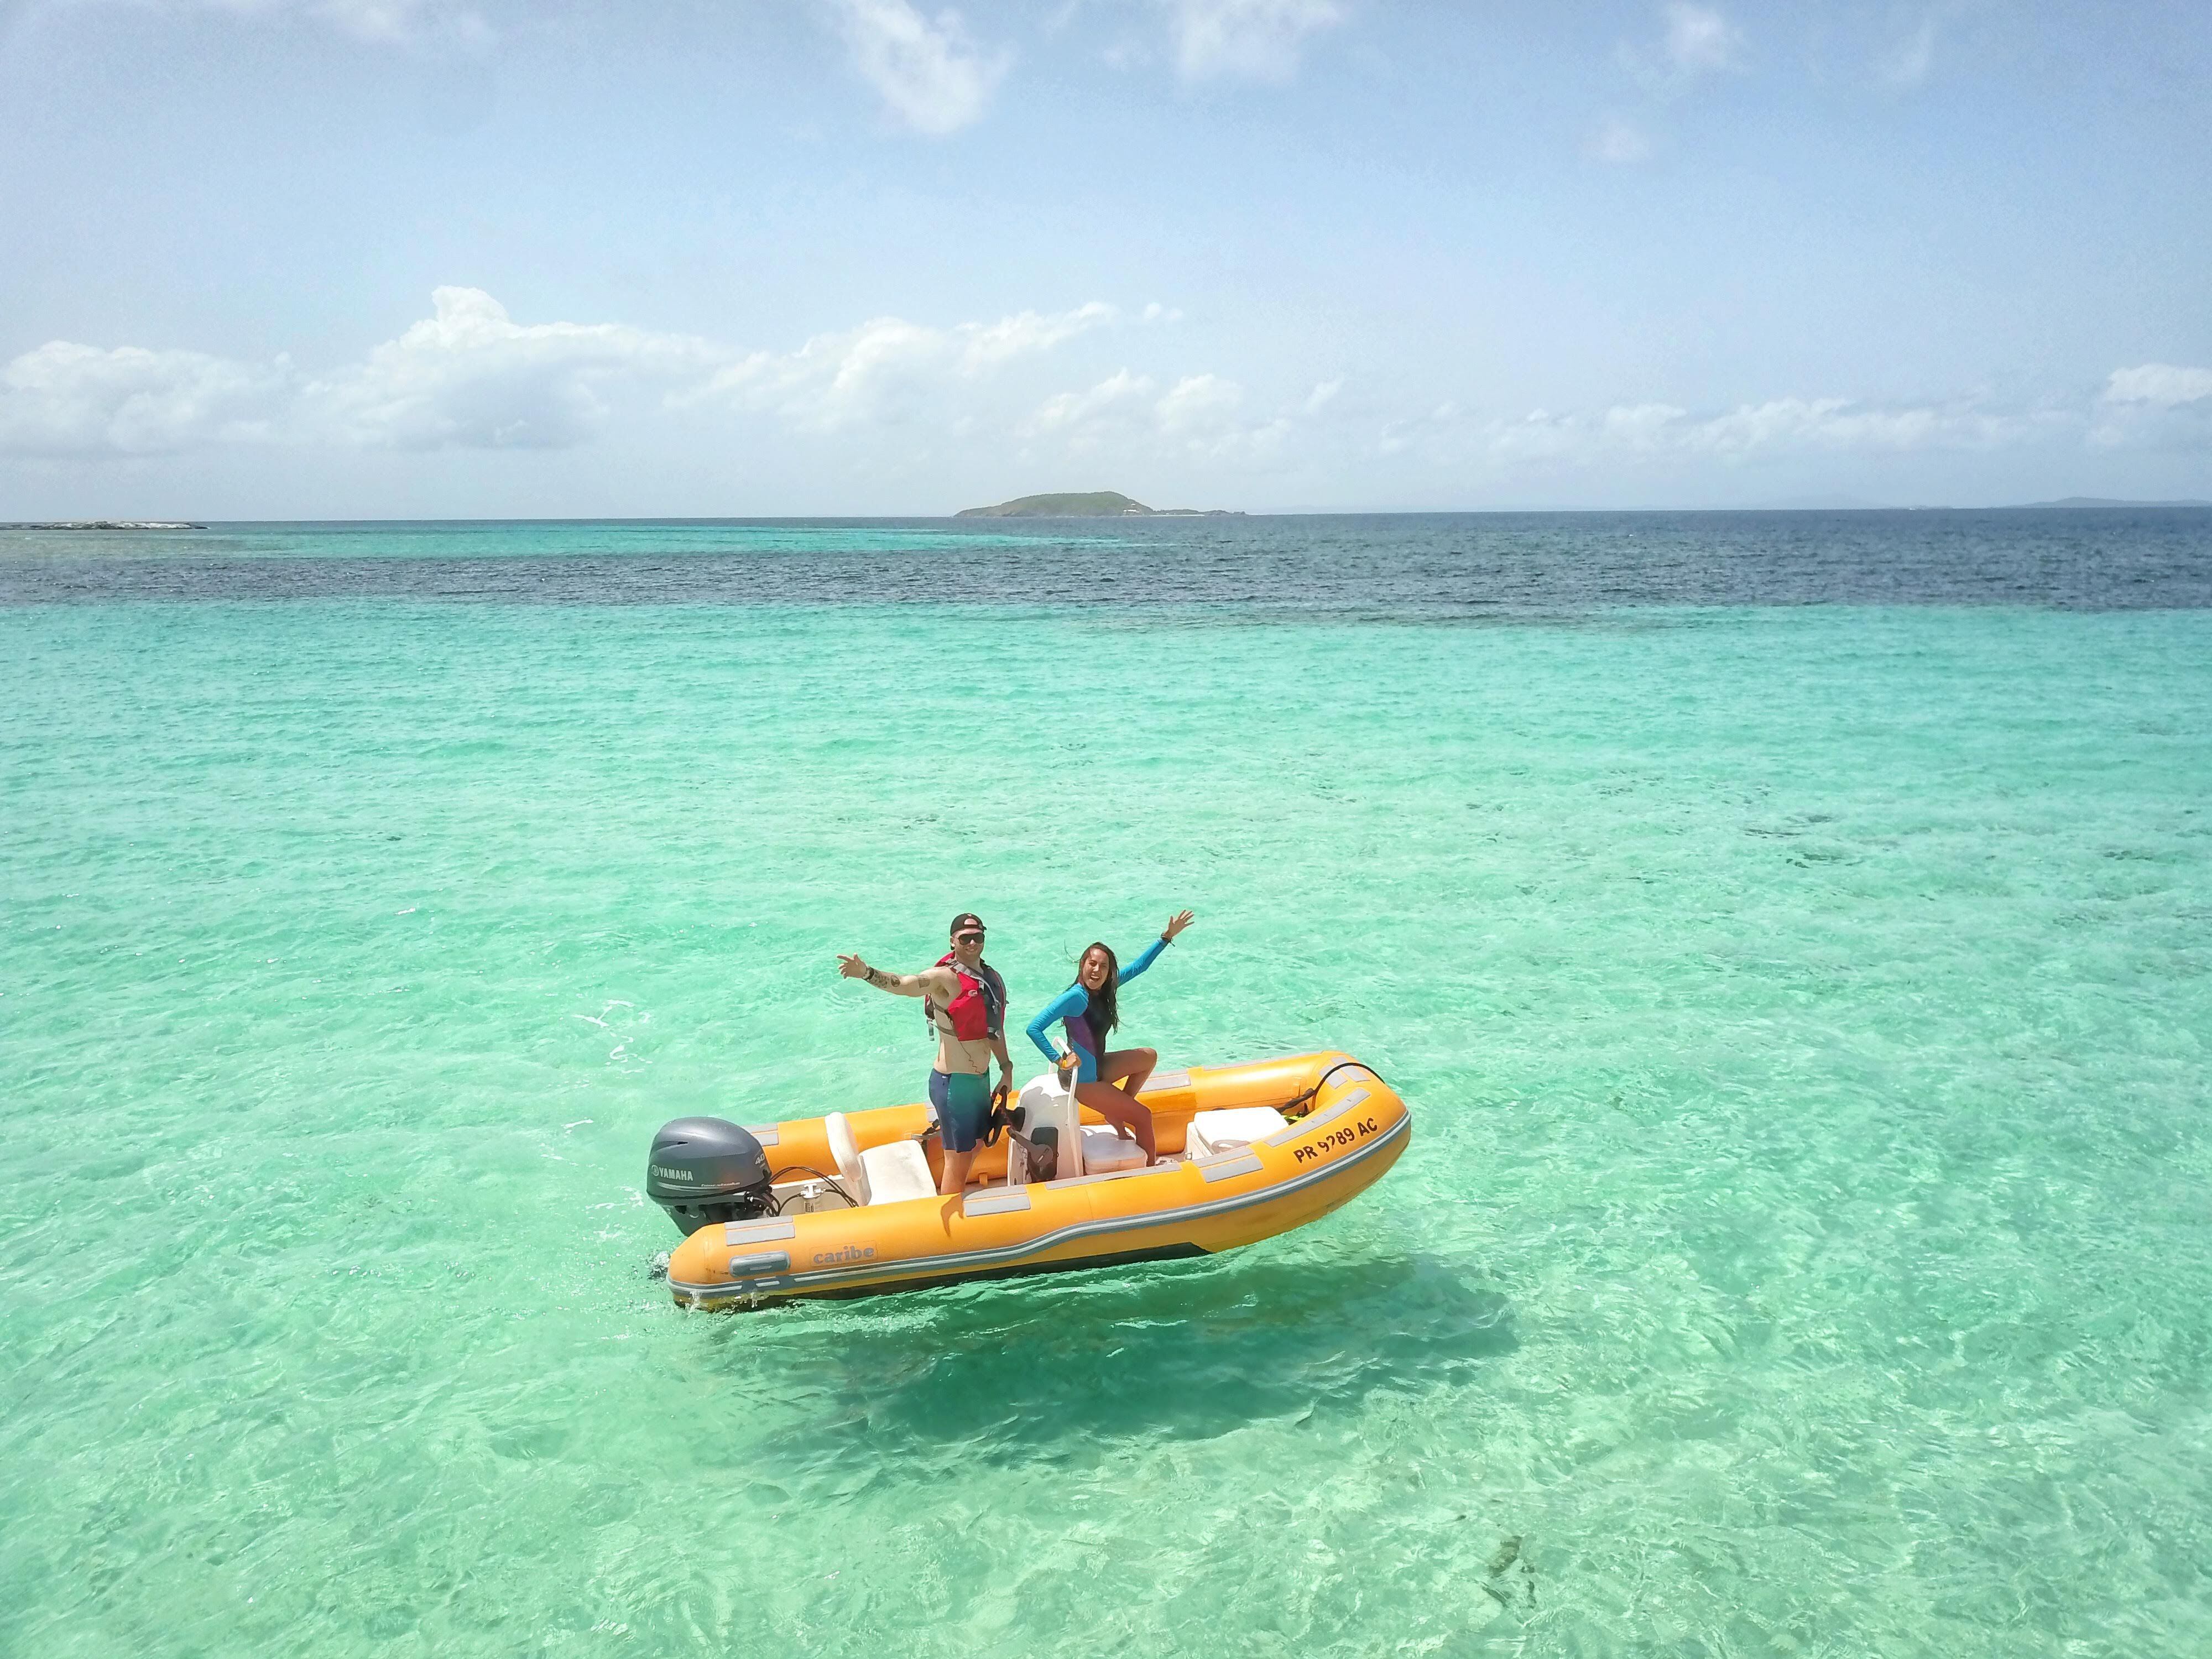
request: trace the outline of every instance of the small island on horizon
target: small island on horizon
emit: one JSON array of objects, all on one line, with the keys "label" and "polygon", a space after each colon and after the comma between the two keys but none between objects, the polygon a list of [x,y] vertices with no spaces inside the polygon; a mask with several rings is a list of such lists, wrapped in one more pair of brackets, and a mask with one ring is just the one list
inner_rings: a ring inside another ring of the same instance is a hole
[{"label": "small island on horizon", "polygon": [[1090,492],[1032,495],[993,505],[961,510],[953,516],[994,518],[1164,516],[1243,516],[1243,513],[1228,509],[1167,508],[1157,510],[1115,490]]}]

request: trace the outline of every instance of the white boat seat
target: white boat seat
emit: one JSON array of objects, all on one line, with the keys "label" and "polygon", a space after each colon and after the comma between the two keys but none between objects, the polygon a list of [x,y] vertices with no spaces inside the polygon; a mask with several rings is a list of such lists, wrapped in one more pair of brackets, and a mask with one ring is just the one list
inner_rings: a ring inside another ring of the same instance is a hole
[{"label": "white boat seat", "polygon": [[879,1205],[936,1196],[938,1188],[926,1157],[915,1140],[905,1139],[868,1149],[860,1154],[868,1190],[867,1205]]},{"label": "white boat seat", "polygon": [[836,1176],[856,1206],[867,1203],[867,1185],[858,1146],[847,1115],[840,1112],[832,1112],[824,1116],[825,1134]]},{"label": "white boat seat", "polygon": [[824,1117],[825,1133],[840,1181],[857,1206],[890,1203],[936,1195],[936,1186],[926,1158],[916,1143],[908,1139],[860,1151],[846,1114],[833,1112]]},{"label": "white boat seat", "polygon": [[1035,1078],[1023,1086],[1017,1099],[1030,1135],[1042,1127],[1054,1127],[1059,1151],[1057,1175],[1062,1178],[1084,1173],[1080,1161],[1079,1110],[1072,1094],[1060,1087],[1054,1074],[1048,1073]]},{"label": "white boat seat", "polygon": [[1247,1146],[1288,1127],[1286,1119],[1273,1108],[1256,1107],[1195,1113],[1190,1121],[1186,1145],[1187,1154],[1193,1159],[1202,1158],[1229,1150]]},{"label": "white boat seat", "polygon": [[1142,1166],[1145,1159],[1144,1149],[1133,1140],[1123,1140],[1113,1127],[1085,1127],[1082,1133],[1083,1174],[1097,1174]]},{"label": "white boat seat", "polygon": [[1027,1109],[1031,1122],[1054,1123],[1076,1121],[1077,1109],[1071,1091],[1061,1087],[1054,1073],[1048,1073],[1035,1077],[1021,1087],[1015,1105]]}]

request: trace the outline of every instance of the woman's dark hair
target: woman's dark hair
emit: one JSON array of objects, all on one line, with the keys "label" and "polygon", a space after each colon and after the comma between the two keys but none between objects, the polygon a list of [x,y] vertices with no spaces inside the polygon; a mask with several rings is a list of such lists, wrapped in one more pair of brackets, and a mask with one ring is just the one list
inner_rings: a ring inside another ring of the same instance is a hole
[{"label": "woman's dark hair", "polygon": [[1117,1024],[1118,959],[1110,947],[1096,940],[1079,957],[1079,969],[1092,951],[1103,952],[1109,968],[1102,988],[1089,991],[1086,1017],[1094,1040],[1100,1045],[1102,1060],[1106,1038]]}]

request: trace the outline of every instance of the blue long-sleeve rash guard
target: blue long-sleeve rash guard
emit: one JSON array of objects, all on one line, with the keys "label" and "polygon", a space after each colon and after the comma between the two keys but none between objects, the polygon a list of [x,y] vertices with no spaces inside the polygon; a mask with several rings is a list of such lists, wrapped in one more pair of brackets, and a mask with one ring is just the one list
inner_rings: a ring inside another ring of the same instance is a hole
[{"label": "blue long-sleeve rash guard", "polygon": [[[1028,1035],[1049,1060],[1057,1064],[1060,1054],[1046,1035],[1054,1021],[1065,1021],[1070,1046],[1097,1059],[1103,1053],[1103,1039],[1091,1031],[1088,1020],[1089,992],[1079,981],[1056,997],[1026,1028]],[[1169,942],[1163,936],[1155,939],[1134,962],[1121,968],[1116,977],[1117,988],[1144,972],[1155,961]]]}]

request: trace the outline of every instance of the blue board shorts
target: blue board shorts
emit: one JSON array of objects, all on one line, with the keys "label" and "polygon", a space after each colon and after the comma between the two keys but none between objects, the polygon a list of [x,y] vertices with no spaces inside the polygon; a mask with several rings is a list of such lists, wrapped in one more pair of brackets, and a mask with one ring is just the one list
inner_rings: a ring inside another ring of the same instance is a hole
[{"label": "blue board shorts", "polygon": [[975,1149],[988,1124],[991,1108],[991,1093],[986,1074],[950,1073],[932,1070],[927,1097],[936,1111],[943,1146],[947,1152],[965,1152]]}]

